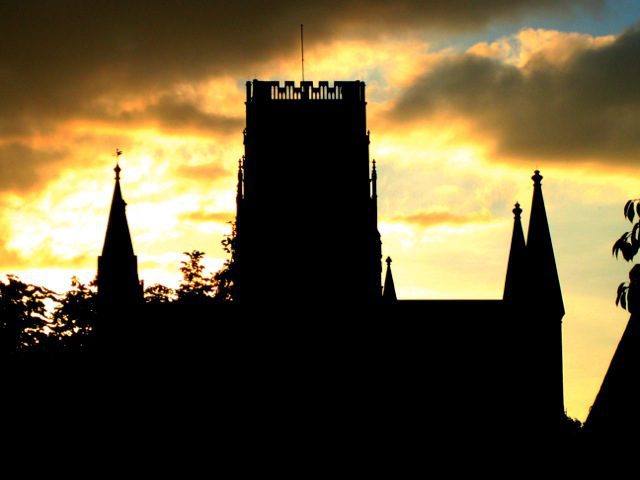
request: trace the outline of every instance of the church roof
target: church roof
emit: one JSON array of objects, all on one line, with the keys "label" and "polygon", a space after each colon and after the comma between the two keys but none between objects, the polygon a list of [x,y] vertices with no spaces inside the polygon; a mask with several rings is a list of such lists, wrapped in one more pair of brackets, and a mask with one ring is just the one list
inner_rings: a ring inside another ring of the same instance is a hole
[{"label": "church roof", "polygon": [[640,425],[640,415],[638,411],[638,405],[640,401],[640,388],[638,388],[638,379],[640,375],[640,299],[637,294],[639,289],[640,265],[635,265],[630,272],[630,284],[628,296],[629,308],[631,315],[627,325],[615,352],[585,424],[586,430],[595,432],[612,431],[618,431],[637,432]]},{"label": "church roof", "polygon": [[640,417],[638,413],[638,402],[640,398],[638,386],[638,376],[640,372],[640,318],[632,314],[619,343],[599,391],[586,421],[585,428],[589,431],[623,430],[636,431],[640,423]]}]

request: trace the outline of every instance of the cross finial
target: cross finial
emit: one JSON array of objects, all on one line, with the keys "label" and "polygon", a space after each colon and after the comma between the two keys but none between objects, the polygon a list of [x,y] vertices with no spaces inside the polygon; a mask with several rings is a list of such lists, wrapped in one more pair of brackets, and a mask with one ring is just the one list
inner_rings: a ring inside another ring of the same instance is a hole
[{"label": "cross finial", "polygon": [[388,256],[385,261],[386,261],[386,262],[389,267],[392,262],[392,260],[390,256]]}]

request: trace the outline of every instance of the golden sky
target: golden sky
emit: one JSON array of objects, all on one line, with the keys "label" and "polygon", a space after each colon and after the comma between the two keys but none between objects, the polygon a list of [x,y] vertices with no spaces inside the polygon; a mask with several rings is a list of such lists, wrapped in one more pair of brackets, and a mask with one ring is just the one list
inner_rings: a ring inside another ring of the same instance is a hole
[{"label": "golden sky", "polygon": [[617,284],[627,279],[629,265],[611,258],[611,245],[627,228],[622,213],[623,204],[640,193],[637,167],[640,150],[640,29],[636,27],[640,6],[636,1],[486,1],[472,7],[465,1],[324,2],[320,5],[301,5],[297,2],[195,2],[91,2],[91,7],[67,2],[4,1],[0,6],[0,99],[0,272],[64,291],[73,274],[91,280],[101,250],[112,191],[115,147],[122,149],[122,185],[140,273],[146,284],[178,284],[181,252],[197,249],[207,252],[209,269],[216,270],[225,259],[220,242],[234,216],[236,164],[243,151],[245,80],[300,80],[299,23],[305,23],[305,79],[366,81],[372,158],[378,160],[380,225],[384,256],[391,255],[399,298],[501,298],[515,201],[522,203],[525,229],[532,192],[531,172],[539,167],[567,312],[564,322],[565,398],[568,414],[584,420],[628,318],[613,302]]}]

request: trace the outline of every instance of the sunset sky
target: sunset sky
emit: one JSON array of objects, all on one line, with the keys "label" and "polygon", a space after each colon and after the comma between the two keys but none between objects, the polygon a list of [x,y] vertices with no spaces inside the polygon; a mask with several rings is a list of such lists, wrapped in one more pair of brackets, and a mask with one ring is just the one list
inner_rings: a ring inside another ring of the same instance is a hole
[{"label": "sunset sky", "polygon": [[[565,303],[564,336],[565,403],[569,415],[584,420],[629,316],[614,305],[616,286],[626,278],[631,265],[611,257],[611,243],[628,229],[622,213],[625,201],[640,196],[640,0],[494,0],[294,1],[56,1],[0,0],[0,272],[63,291],[74,274],[87,281],[95,275],[113,189],[114,149],[121,148],[122,186],[141,276],[147,286],[157,282],[177,286],[181,252],[197,249],[207,252],[209,269],[216,270],[225,259],[220,242],[234,216],[237,159],[243,154],[245,83],[248,79],[300,81],[300,22],[305,25],[305,76],[307,80],[364,80],[367,85],[371,156],[378,161],[380,226],[384,256],[391,255],[399,298],[501,298],[516,200],[522,204],[525,229],[531,200],[533,170],[539,167]],[[336,168],[327,158],[326,172]]]}]

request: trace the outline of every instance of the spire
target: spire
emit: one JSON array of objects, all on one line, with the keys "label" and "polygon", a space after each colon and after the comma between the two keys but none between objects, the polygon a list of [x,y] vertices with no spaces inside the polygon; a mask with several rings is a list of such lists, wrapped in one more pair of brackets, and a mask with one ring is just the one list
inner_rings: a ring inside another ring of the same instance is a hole
[{"label": "spire", "polygon": [[114,169],[115,175],[115,186],[111,206],[106,234],[102,254],[102,256],[115,255],[134,255],[132,243],[126,215],[126,203],[123,198],[120,185],[120,176],[121,168],[118,162]]},{"label": "spire", "polygon": [[243,167],[244,155],[238,162],[238,169],[237,180],[238,178],[237,187],[237,195],[236,200],[238,208],[243,198]]},{"label": "spire", "polygon": [[515,207],[512,211],[514,214],[514,224],[510,251],[503,297],[505,301],[515,301],[521,298],[525,270],[526,266],[526,246],[521,221],[522,210],[519,203],[515,203]]},{"label": "spire", "polygon": [[377,198],[377,178],[376,161],[377,160],[373,159],[372,164],[372,171],[371,175],[372,187],[372,197],[375,201]]},{"label": "spire", "polygon": [[528,278],[530,282],[529,289],[531,301],[538,305],[564,316],[564,308],[561,289],[555,259],[542,191],[541,182],[543,178],[540,174],[539,170],[535,170],[532,180],[534,181],[534,190],[526,246],[529,263]]},{"label": "spire", "polygon": [[382,298],[384,303],[396,303],[397,299],[394,283],[392,275],[391,266],[392,260],[388,256],[386,260],[387,268]]},{"label": "spire", "polygon": [[377,229],[377,217],[378,219],[377,210],[377,178],[376,161],[374,158],[372,162],[371,181],[372,186],[371,189],[371,199],[373,215],[373,219]]},{"label": "spire", "polygon": [[536,404],[536,414],[541,428],[559,429],[565,419],[564,402],[562,339],[562,318],[564,314],[564,306],[541,185],[542,177],[537,169],[533,174],[534,189],[526,245],[527,266],[523,296],[526,302],[521,308],[523,316],[528,324],[531,362],[527,368],[531,390],[532,401]]},{"label": "spire", "polygon": [[[143,294],[138,275],[137,258],[134,253],[126,213],[126,203],[123,198],[120,183],[120,174],[122,170],[117,160],[114,170],[115,174],[115,185],[102,254],[98,259],[98,272],[97,279],[100,308],[118,308],[143,302]],[[116,156],[118,160],[122,152],[116,149]]]}]

